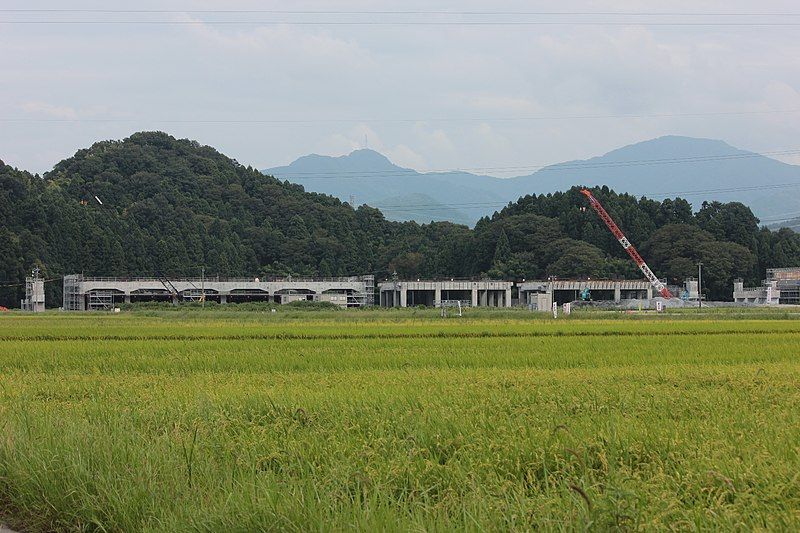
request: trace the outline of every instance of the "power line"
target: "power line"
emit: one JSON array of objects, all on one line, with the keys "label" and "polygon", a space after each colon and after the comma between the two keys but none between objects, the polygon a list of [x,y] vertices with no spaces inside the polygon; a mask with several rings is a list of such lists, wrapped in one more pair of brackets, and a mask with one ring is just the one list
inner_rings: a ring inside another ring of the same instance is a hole
[{"label": "power line", "polygon": [[[27,282],[20,282],[10,283],[2,282],[4,283],[0,284],[0,288],[5,288],[25,286]],[[51,278],[47,279],[39,280],[45,283],[49,283],[54,281],[58,281],[61,279],[59,278]]]},{"label": "power line", "polygon": [[788,109],[784,110],[736,111],[681,113],[583,115],[556,115],[497,117],[439,117],[417,118],[373,118],[289,119],[159,119],[123,118],[43,118],[21,117],[0,117],[0,122],[11,123],[46,123],[50,124],[65,123],[136,123],[145,122],[153,124],[293,124],[354,123],[406,123],[429,122],[501,122],[567,120],[623,119],[727,116],[765,115],[799,113],[800,109]]},{"label": "power line", "polygon": [[760,222],[782,222],[795,220],[800,218],[800,212],[796,212],[794,213],[788,213],[781,215],[775,216],[765,219],[760,219]]},{"label": "power line", "polygon": [[108,9],[54,8],[52,9],[0,9],[0,12],[15,13],[77,13],[122,14],[146,13],[155,14],[182,14],[187,13],[226,14],[230,13],[241,14],[251,14],[255,13],[272,14],[345,15],[452,15],[475,16],[514,15],[547,16],[733,16],[800,16],[800,13],[782,12],[660,12],[622,11],[541,11],[489,10],[479,11],[447,10],[283,10],[261,9],[196,9],[178,10],[156,9]]},{"label": "power line", "polygon": [[653,196],[675,195],[682,194],[700,195],[710,193],[720,193],[735,192],[754,191],[778,189],[797,187],[800,186],[800,182],[794,182],[790,183],[737,187],[688,191],[672,191],[657,193]]},{"label": "power line", "polygon": [[[340,170],[305,172],[300,171],[281,173],[274,176],[283,179],[360,179],[382,177],[410,177],[417,176],[422,177],[431,174],[437,174],[460,173],[473,171],[492,172],[517,172],[529,170],[548,171],[558,171],[624,167],[631,166],[641,166],[703,162],[710,162],[785,155],[800,155],[800,149],[736,154],[697,156],[682,158],[664,158],[660,159],[594,162],[590,161],[541,165],[529,165],[502,167],[480,167],[430,170],[422,172],[412,169],[382,170],[369,171],[359,170],[350,171]],[[513,178],[496,178],[500,179],[515,179]]]},{"label": "power line", "polygon": [[[482,202],[439,204],[417,204],[395,205],[386,205],[376,204],[371,206],[384,210],[393,212],[418,211],[426,211],[432,209],[459,209],[479,207],[496,207],[507,206],[514,203],[519,204],[519,199],[512,201]],[[765,190],[785,188],[800,187],[800,182],[796,183],[789,183],[770,185],[721,188],[717,189],[710,189],[690,190],[666,192],[655,192],[636,194],[633,196],[656,197],[672,195],[681,196],[695,196],[716,193],[742,192],[756,190]],[[789,212],[788,216],[793,215]]]},{"label": "power line", "polygon": [[238,25],[242,26],[277,25],[300,26],[455,26],[471,27],[492,26],[515,26],[519,27],[540,26],[627,26],[670,27],[791,27],[800,26],[798,22],[681,22],[674,21],[666,22],[632,21],[623,22],[605,21],[443,21],[325,21],[256,20],[249,20],[1,20],[0,25],[154,25],[173,26],[196,25]]}]

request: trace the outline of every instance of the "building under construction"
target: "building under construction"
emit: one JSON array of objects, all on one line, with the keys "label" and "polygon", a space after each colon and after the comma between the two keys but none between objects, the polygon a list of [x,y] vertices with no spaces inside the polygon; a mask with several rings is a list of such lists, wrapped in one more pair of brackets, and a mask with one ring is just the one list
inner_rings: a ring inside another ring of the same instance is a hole
[{"label": "building under construction", "polygon": [[552,308],[553,303],[561,304],[583,299],[584,293],[595,301],[612,301],[619,304],[624,300],[651,300],[655,294],[652,284],[645,280],[582,280],[548,280],[546,281],[527,281],[518,285],[520,302],[531,309],[548,310]]},{"label": "building under construction", "polygon": [[45,311],[45,297],[44,280],[40,278],[38,269],[35,269],[32,276],[26,277],[25,284],[25,297],[21,302],[21,307],[22,311],[41,312]]},{"label": "building under construction", "polygon": [[464,307],[511,307],[513,282],[488,280],[475,281],[459,280],[442,281],[426,280],[406,281],[395,280],[379,283],[380,299],[379,304],[384,307],[412,307],[416,306],[437,307],[452,305],[458,305]]},{"label": "building under construction", "polygon": [[263,281],[258,278],[183,278],[179,279],[155,278],[127,278],[85,277],[79,274],[64,276],[63,295],[63,310],[68,311],[99,310],[111,309],[124,303],[149,302],[197,302],[204,301],[220,303],[269,302],[285,304],[297,301],[329,302],[342,307],[358,307],[374,305],[374,276],[313,279],[288,278]]},{"label": "building under construction", "polygon": [[792,305],[800,305],[800,267],[792,267],[788,268],[781,268],[767,269],[767,276],[760,287],[745,287],[743,282],[740,278],[734,282],[733,298],[735,302],[771,305],[779,304]]}]

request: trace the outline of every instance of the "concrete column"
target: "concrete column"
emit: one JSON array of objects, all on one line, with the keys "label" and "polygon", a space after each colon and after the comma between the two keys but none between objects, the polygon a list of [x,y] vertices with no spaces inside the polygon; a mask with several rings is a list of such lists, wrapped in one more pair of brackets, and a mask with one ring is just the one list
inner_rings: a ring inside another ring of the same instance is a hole
[{"label": "concrete column", "polygon": [[405,287],[399,289],[400,295],[399,293],[400,299],[399,297],[400,303],[400,307],[407,307],[407,291]]},{"label": "concrete column", "polygon": [[434,301],[434,307],[440,307],[441,305],[441,288],[436,286],[435,290]]},{"label": "concrete column", "polygon": [[220,299],[220,304],[226,304],[227,302],[227,295],[222,294],[221,293],[219,297]]},{"label": "concrete column", "polygon": [[478,305],[478,292],[477,288],[472,288],[471,295],[471,306],[473,307],[477,307]]},{"label": "concrete column", "polygon": [[131,302],[131,295],[128,293],[127,292],[124,296],[124,303],[126,304],[130,304]]},{"label": "concrete column", "polygon": [[172,298],[172,304],[174,305],[178,305],[179,301],[179,297],[177,295],[173,295]]},{"label": "concrete column", "polygon": [[505,307],[511,307],[512,301],[512,292],[511,288],[507,288],[505,291]]},{"label": "concrete column", "polygon": [[621,302],[621,290],[619,287],[615,287],[614,290],[614,301],[617,303]]},{"label": "concrete column", "polygon": [[653,291],[652,287],[648,287],[647,290],[647,299],[650,300],[653,298]]}]

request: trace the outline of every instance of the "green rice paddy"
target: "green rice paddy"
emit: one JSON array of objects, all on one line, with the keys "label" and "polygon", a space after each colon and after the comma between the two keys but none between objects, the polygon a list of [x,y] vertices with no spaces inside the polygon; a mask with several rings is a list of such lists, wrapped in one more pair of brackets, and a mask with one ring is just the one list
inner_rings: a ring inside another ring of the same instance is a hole
[{"label": "green rice paddy", "polygon": [[554,320],[525,312],[481,313],[443,320],[433,312],[370,312],[235,313],[197,312],[0,316],[0,522],[29,531],[156,531],[505,530],[800,529],[800,320],[787,313],[639,316],[586,315]]}]

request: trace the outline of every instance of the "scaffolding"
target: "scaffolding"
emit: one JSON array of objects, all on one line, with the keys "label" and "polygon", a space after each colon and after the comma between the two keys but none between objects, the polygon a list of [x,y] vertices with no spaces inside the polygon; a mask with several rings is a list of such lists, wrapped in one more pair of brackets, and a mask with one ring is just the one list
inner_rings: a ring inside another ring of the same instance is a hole
[{"label": "scaffolding", "polygon": [[63,310],[68,311],[81,311],[85,310],[85,303],[84,296],[81,292],[81,284],[83,280],[82,274],[64,275],[63,286]]},{"label": "scaffolding", "polygon": [[40,272],[38,268],[34,268],[30,277],[26,277],[25,284],[25,297],[21,302],[21,309],[25,311],[36,312],[43,312],[45,309],[45,303],[44,280],[39,277]]},{"label": "scaffolding", "polygon": [[776,268],[767,270],[767,279],[764,283],[772,283],[779,292],[779,304],[797,305],[800,304],[800,267],[791,267],[789,268]]},{"label": "scaffolding", "polygon": [[364,283],[364,292],[354,296],[356,301],[354,306],[359,307],[369,306],[368,307],[374,306],[375,298],[375,279],[373,275],[368,275],[361,278]]},{"label": "scaffolding", "polygon": [[115,292],[110,290],[94,290],[87,293],[88,299],[87,305],[87,310],[98,311],[111,311],[115,306]]},{"label": "scaffolding", "polygon": [[163,276],[152,278],[108,278],[84,277],[81,273],[64,276],[63,295],[63,307],[64,311],[109,310],[118,304],[144,301],[201,302],[210,298],[222,304],[246,301],[257,301],[287,303],[297,300],[327,301],[343,307],[356,307],[373,306],[375,302],[375,279],[373,275],[332,278],[294,278],[267,280],[251,278],[222,279],[218,278],[184,278],[168,279]]}]

